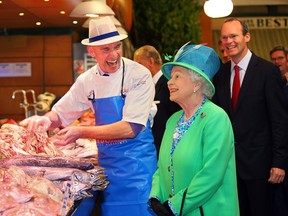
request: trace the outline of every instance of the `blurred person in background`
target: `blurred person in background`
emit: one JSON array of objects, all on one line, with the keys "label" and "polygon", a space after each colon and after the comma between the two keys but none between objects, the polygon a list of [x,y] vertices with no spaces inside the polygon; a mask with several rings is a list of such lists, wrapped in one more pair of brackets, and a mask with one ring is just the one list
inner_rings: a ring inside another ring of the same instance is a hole
[{"label": "blurred person in background", "polygon": [[288,60],[288,56],[287,51],[284,46],[280,45],[279,46],[275,46],[270,52],[270,58],[273,64],[274,64],[279,67],[283,80],[285,86],[284,87],[284,92],[286,96],[287,100],[288,98]]},{"label": "blurred person in background", "polygon": [[223,44],[221,40],[218,41],[219,50],[221,54],[222,63],[224,64],[225,63],[230,60],[232,59],[228,56],[228,55]]},{"label": "blurred person in background", "polygon": [[[287,52],[284,46],[280,45],[272,48],[270,52],[270,56],[272,63],[279,67],[279,69],[281,73],[284,85],[284,92],[286,96],[286,97],[288,101],[288,80],[287,61],[288,63],[287,56]],[[275,190],[275,199],[274,204],[275,202],[274,214],[278,216],[287,216],[288,214],[288,180],[286,175],[283,181],[283,182],[278,185],[277,186]],[[287,174],[287,169],[285,171]]]},{"label": "blurred person in background", "polygon": [[185,215],[190,216],[194,215],[221,216],[239,216],[239,211],[237,189],[235,159],[233,131],[231,123],[228,116],[223,109],[211,102],[210,99],[214,94],[215,90],[211,80],[220,67],[220,59],[214,50],[206,46],[186,44],[179,49],[172,62],[165,63],[162,67],[162,71],[168,80],[168,87],[170,91],[170,99],[180,105],[183,110],[176,112],[169,118],[161,145],[158,163],[158,168],[153,177],[152,188],[149,201],[151,207],[157,216],[172,215]]},{"label": "blurred person in background", "polygon": [[163,135],[165,130],[165,126],[168,119],[172,114],[181,109],[181,108],[177,103],[173,102],[169,99],[170,95],[167,83],[168,81],[161,71],[162,61],[161,57],[158,51],[154,47],[149,45],[145,45],[137,49],[134,54],[134,61],[135,61],[143,65],[150,70],[155,86],[155,95],[154,100],[157,106],[157,112],[154,118],[153,122],[152,131],[154,138],[154,142],[156,146],[157,151],[157,155],[159,155],[159,151]]}]

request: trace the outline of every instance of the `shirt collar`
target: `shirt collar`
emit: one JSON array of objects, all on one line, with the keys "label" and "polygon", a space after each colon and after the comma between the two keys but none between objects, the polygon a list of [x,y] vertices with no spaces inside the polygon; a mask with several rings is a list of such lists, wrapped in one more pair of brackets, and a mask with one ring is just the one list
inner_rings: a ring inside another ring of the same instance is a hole
[{"label": "shirt collar", "polygon": [[[245,71],[246,71],[247,68],[252,55],[252,53],[248,48],[248,51],[242,60],[237,64],[239,67],[240,68]],[[235,64],[236,65],[231,59],[231,72],[234,68]]]},{"label": "shirt collar", "polygon": [[160,70],[153,76],[153,81],[155,85],[163,74],[161,70]]}]

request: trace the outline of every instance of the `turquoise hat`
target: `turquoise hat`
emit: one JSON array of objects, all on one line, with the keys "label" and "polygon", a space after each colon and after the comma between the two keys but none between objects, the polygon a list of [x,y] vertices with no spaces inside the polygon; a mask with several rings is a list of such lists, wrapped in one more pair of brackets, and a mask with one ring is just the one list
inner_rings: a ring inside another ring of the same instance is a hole
[{"label": "turquoise hat", "polygon": [[202,76],[211,85],[212,89],[213,96],[215,92],[215,88],[211,80],[220,68],[220,60],[216,52],[212,48],[202,45],[189,45],[190,41],[180,48],[173,59],[173,61],[163,64],[161,69],[165,77],[169,80],[171,79],[171,71],[174,66],[181,66],[192,70]]}]

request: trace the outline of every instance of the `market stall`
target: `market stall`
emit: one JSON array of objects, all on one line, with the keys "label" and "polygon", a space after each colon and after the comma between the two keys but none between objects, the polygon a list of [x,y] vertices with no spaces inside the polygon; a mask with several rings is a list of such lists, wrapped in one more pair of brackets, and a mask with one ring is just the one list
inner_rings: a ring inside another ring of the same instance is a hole
[{"label": "market stall", "polygon": [[83,199],[90,198],[93,191],[100,191],[105,190],[109,183],[106,179],[105,169],[98,165],[96,141],[87,139],[80,139],[75,142],[60,148],[53,144],[53,136],[49,137],[47,133],[34,133],[18,125],[5,123],[0,127],[0,191],[0,215],[24,215],[30,213],[34,215],[59,215],[64,216],[73,214]]}]

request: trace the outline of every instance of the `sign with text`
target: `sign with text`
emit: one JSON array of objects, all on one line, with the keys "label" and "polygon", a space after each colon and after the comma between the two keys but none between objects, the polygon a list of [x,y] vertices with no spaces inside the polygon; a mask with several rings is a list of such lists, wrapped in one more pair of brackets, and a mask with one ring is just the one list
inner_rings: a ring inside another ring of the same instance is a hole
[{"label": "sign with text", "polygon": [[248,26],[251,29],[258,29],[279,28],[288,28],[288,17],[259,17],[255,18],[241,18]]},{"label": "sign with text", "polygon": [[32,72],[31,71],[31,63],[29,62],[18,62],[16,63],[0,63],[0,77],[27,77],[31,76]]},{"label": "sign with text", "polygon": [[[288,16],[286,17],[244,17],[238,18],[242,20],[248,25],[249,29],[288,29]],[[221,18],[222,19],[212,19],[212,23],[213,29],[218,29],[220,30],[223,23],[224,23],[225,19]]]}]

